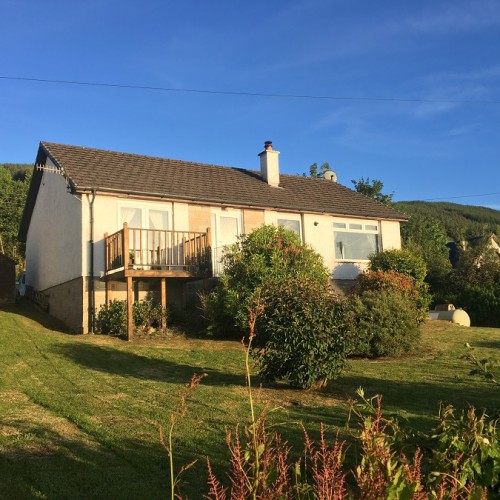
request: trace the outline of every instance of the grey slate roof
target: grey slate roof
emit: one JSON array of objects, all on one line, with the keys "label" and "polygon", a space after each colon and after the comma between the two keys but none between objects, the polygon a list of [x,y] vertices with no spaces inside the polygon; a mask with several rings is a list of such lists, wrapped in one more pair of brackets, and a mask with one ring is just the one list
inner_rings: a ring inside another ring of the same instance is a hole
[{"label": "grey slate roof", "polygon": [[[91,189],[115,191],[121,193],[153,196],[190,201],[265,208],[379,219],[408,220],[405,215],[337,183],[324,180],[307,178],[303,176],[280,174],[280,188],[271,187],[262,179],[257,171],[132,154],[45,142],[41,142],[37,162],[42,163],[47,155],[58,166],[64,169],[76,185],[76,192],[83,192]],[[24,227],[26,233],[30,221],[23,218],[20,237]],[[29,203],[26,204],[25,215],[31,217]],[[37,194],[30,189],[29,198]],[[35,202],[33,198],[31,211]]]}]

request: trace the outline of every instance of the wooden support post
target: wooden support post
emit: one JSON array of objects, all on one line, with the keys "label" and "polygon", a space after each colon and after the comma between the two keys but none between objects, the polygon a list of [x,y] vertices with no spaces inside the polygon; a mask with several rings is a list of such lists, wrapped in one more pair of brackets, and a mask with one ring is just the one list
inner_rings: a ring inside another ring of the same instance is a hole
[{"label": "wooden support post", "polygon": [[[161,305],[163,314],[166,310],[167,304],[167,297],[166,280],[165,278],[161,278]],[[167,326],[165,320],[165,316],[166,315],[162,314],[161,327],[164,328]]]},{"label": "wooden support post", "polygon": [[104,236],[105,258],[105,272],[108,272],[111,267],[109,264],[110,260],[109,253],[109,247],[108,249],[109,244],[107,239],[108,237],[108,233],[106,232],[105,231]]},{"label": "wooden support post", "polygon": [[208,273],[210,277],[213,277],[213,265],[212,242],[212,238],[211,231],[210,227],[207,227],[206,234],[206,239],[205,260],[209,270]]},{"label": "wooden support post", "polygon": [[130,253],[129,244],[129,235],[128,226],[126,222],[124,222],[123,227],[123,242],[122,247],[123,259],[123,263],[124,269],[128,269],[129,265],[129,251]]},{"label": "wooden support post", "polygon": [[127,340],[131,340],[133,336],[133,303],[134,299],[133,282],[133,277],[126,277],[127,283]]},{"label": "wooden support post", "polygon": [[211,231],[210,227],[207,227],[206,232],[206,239],[207,237],[206,245],[207,247],[211,247]]}]

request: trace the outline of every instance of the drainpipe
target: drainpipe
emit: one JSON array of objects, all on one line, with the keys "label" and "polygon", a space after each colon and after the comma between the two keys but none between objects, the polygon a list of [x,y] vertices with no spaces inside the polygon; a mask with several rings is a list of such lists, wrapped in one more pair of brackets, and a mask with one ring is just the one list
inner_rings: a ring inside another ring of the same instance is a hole
[{"label": "drainpipe", "polygon": [[94,333],[95,329],[95,299],[94,276],[94,211],[93,206],[96,194],[96,189],[94,187],[91,195],[87,195],[89,202],[90,233],[90,264],[88,288],[88,325],[89,333]]}]

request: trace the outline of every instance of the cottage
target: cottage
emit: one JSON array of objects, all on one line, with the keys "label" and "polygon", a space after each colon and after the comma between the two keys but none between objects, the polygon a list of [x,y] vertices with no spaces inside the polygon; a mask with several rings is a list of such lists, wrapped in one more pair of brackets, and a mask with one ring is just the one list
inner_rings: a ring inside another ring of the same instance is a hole
[{"label": "cottage", "polygon": [[329,180],[279,174],[279,154],[268,141],[260,155],[260,170],[250,170],[42,142],[39,149],[19,233],[20,240],[26,242],[26,284],[46,298],[51,314],[62,320],[74,331],[84,333],[94,330],[95,310],[112,298],[127,298],[130,311],[133,301],[155,290],[164,304],[168,302],[184,303],[187,284],[217,276],[220,272],[221,258],[225,245],[235,242],[238,235],[249,232],[263,224],[285,225],[322,255],[335,283],[340,284],[353,279],[366,267],[368,255],[379,250],[400,247],[400,222],[407,220],[404,215],[339,184],[330,172]]}]

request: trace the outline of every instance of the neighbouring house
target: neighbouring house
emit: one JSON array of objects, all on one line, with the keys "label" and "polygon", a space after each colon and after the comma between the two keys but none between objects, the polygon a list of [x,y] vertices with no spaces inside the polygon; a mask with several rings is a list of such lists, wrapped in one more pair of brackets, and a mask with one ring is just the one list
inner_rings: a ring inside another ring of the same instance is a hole
[{"label": "neighbouring house", "polygon": [[16,262],[2,253],[0,253],[0,303],[15,303],[16,272]]},{"label": "neighbouring house", "polygon": [[465,240],[448,242],[446,245],[449,249],[449,255],[450,261],[453,267],[457,267],[460,257],[460,253],[465,250],[476,247],[481,246],[485,249],[491,250],[497,254],[500,259],[500,245],[497,236],[493,233],[484,236],[480,236],[469,238]]},{"label": "neighbouring house", "polygon": [[26,285],[47,301],[50,313],[63,321],[75,332],[85,333],[94,330],[95,313],[101,305],[114,298],[128,299],[129,335],[132,330],[131,303],[150,293],[157,293],[163,305],[170,303],[185,304],[187,290],[219,274],[224,246],[234,242],[238,236],[265,224],[285,225],[322,255],[336,285],[352,280],[367,266],[369,254],[383,249],[400,248],[400,224],[406,216],[335,182],[336,176],[330,171],[329,180],[280,174],[278,153],[268,141],[260,155],[260,170],[249,170],[43,142],[39,147],[19,234],[20,240],[26,242]]}]

